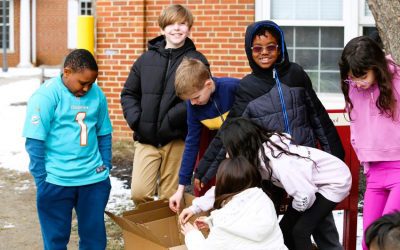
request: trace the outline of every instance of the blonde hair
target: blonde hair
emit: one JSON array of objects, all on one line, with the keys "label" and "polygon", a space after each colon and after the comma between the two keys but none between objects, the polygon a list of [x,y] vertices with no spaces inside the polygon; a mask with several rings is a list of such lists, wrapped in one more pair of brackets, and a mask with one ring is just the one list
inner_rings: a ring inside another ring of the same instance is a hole
[{"label": "blonde hair", "polygon": [[178,4],[174,4],[167,7],[167,8],[163,9],[158,19],[159,28],[160,27],[163,31],[166,26],[167,26],[176,22],[187,22],[188,24],[189,30],[190,30],[193,24],[193,16],[190,10],[183,6]]},{"label": "blonde hair", "polygon": [[182,99],[187,99],[187,97],[197,91],[201,90],[204,86],[206,81],[211,78],[211,74],[208,68],[204,63],[197,59],[189,58],[185,57],[177,68],[175,76],[175,87],[176,95]]}]

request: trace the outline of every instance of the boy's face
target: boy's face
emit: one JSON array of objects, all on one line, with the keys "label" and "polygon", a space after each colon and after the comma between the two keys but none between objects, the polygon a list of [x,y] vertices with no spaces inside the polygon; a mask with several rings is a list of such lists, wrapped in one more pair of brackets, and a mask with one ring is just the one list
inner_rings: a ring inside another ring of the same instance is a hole
[{"label": "boy's face", "polygon": [[277,40],[272,34],[267,31],[266,31],[264,35],[260,36],[255,36],[253,40],[252,49],[252,55],[253,59],[257,65],[263,69],[268,69],[275,63],[278,58],[280,54],[280,50],[278,48]]},{"label": "boy's face", "polygon": [[190,32],[190,30],[187,22],[176,22],[173,24],[168,25],[160,32],[165,36],[166,42],[166,47],[164,48],[178,48],[183,46],[185,42],[185,39],[189,36]]},{"label": "boy's face", "polygon": [[78,72],[73,72],[69,67],[65,67],[63,71],[63,80],[64,84],[74,96],[79,97],[81,97],[85,95],[91,88],[97,77],[98,73],[99,72],[88,69],[83,69],[82,71]]},{"label": "boy's face", "polygon": [[208,79],[205,83],[203,88],[199,90],[188,96],[188,98],[190,101],[192,105],[203,105],[207,104],[210,98],[210,97],[214,90],[214,84],[212,80],[210,79]]}]

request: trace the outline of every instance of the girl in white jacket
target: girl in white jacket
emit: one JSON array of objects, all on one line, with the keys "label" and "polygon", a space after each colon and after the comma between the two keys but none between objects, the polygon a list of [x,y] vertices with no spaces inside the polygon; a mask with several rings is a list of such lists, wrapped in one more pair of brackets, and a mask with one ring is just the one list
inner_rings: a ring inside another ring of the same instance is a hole
[{"label": "girl in white jacket", "polygon": [[[212,211],[210,216],[206,218],[202,217],[196,221],[193,226],[190,222],[182,224],[182,233],[185,234],[185,241],[186,245],[189,250],[221,250],[225,249],[234,250],[283,250],[287,249],[284,244],[282,233],[279,227],[273,203],[260,187],[261,181],[260,173],[244,157],[240,156],[232,159],[227,159],[222,162],[217,173],[216,180],[214,211]],[[207,238],[204,237],[195,224],[205,225],[205,222],[209,226],[210,232]]]},{"label": "girl in white jacket", "polygon": [[[334,156],[319,149],[291,144],[290,135],[268,131],[249,120],[244,118],[230,119],[220,131],[222,141],[229,157],[243,156],[256,166],[261,175],[263,180],[270,180],[272,184],[283,188],[293,199],[281,221],[280,226],[284,237],[285,245],[290,249],[311,249],[312,245],[310,237],[316,227],[349,193],[351,186],[351,174],[346,164]],[[183,222],[194,213],[208,210],[213,199],[212,190],[201,198],[193,201],[192,206],[182,212],[180,216]]]}]

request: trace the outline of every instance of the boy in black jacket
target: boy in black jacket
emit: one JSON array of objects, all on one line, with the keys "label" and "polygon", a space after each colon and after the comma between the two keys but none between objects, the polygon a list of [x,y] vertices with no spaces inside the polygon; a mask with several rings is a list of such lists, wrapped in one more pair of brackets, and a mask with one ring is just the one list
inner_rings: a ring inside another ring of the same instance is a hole
[{"label": "boy in black jacket", "polygon": [[[241,116],[250,118],[265,128],[290,133],[296,144],[307,146],[316,147],[318,143],[323,150],[344,160],[344,150],[335,127],[328,114],[312,88],[312,83],[305,71],[298,64],[290,62],[286,48],[283,32],[279,26],[271,21],[261,21],[252,24],[247,27],[245,39],[245,49],[252,72],[241,80],[235,97],[235,102],[227,119]],[[217,134],[199,164],[195,176],[195,187],[199,188],[214,176],[221,160],[225,158],[225,153],[219,135]],[[344,249],[340,246],[337,230],[334,224],[332,213],[316,230],[314,238],[321,249]]]},{"label": "boy in black jacket", "polygon": [[184,139],[187,132],[185,103],[175,95],[174,83],[176,70],[184,56],[199,59],[208,66],[208,61],[196,48],[189,36],[193,21],[193,16],[188,9],[180,5],[172,5],[163,10],[158,20],[162,34],[148,42],[148,50],[139,57],[133,65],[121,93],[121,102],[124,116],[130,128],[134,131],[135,151],[133,166],[131,189],[133,200],[136,204],[152,200],[155,193],[158,176],[160,178],[158,194],[160,199],[169,198],[176,190],[178,183],[178,173],[184,146]]}]

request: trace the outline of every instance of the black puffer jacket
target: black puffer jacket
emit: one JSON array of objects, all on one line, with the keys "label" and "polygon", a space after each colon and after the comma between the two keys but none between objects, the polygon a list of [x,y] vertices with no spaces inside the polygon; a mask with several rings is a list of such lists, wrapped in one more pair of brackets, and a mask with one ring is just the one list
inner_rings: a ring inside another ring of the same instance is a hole
[{"label": "black puffer jacket", "polygon": [[162,146],[175,139],[184,139],[187,133],[186,114],[186,108],[185,103],[176,96],[174,87],[175,73],[184,56],[195,58],[200,60],[209,66],[207,59],[201,53],[197,51],[193,42],[188,37],[182,47],[175,49],[165,49],[166,42],[163,35],[155,38],[148,43],[148,51],[141,55],[133,65],[121,93],[121,103],[124,116],[129,126],[134,132],[134,140],[139,142],[156,146]]},{"label": "black puffer jacket", "polygon": [[[252,69],[252,73],[244,77],[240,82],[235,98],[235,102],[227,119],[242,116],[250,118],[262,126],[270,130],[290,132],[294,140],[297,144],[314,147],[319,143],[323,150],[343,159],[344,155],[344,150],[335,127],[328,114],[312,88],[312,83],[304,70],[298,64],[290,62],[286,48],[283,32],[278,25],[270,21],[259,21],[247,27],[245,39],[245,48],[249,63]],[[269,27],[275,29],[280,36],[278,43],[280,51],[280,55],[273,67],[266,69],[260,68],[253,59],[251,48],[253,39],[257,31],[263,27]],[[226,157],[219,134],[217,134],[199,164],[195,177],[205,183],[215,176],[219,163]],[[283,109],[279,93],[279,85],[282,92],[282,96],[286,109],[288,126],[286,129]],[[274,78],[274,70],[277,73]]]}]

